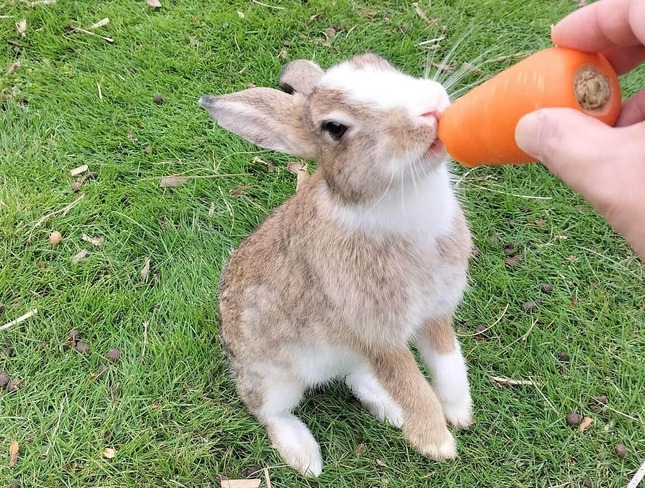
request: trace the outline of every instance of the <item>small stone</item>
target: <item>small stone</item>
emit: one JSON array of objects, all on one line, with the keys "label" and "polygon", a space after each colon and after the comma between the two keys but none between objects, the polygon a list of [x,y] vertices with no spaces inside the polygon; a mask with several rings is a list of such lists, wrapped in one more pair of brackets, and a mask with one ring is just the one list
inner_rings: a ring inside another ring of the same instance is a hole
[{"label": "small stone", "polygon": [[522,304],[522,307],[525,312],[532,312],[536,310],[539,306],[539,305],[538,301],[527,301]]},{"label": "small stone", "polygon": [[7,386],[7,391],[11,393],[17,391],[22,385],[22,380],[15,378],[10,381]]},{"label": "small stone", "polygon": [[593,488],[593,486],[592,482],[588,480],[584,480],[583,483],[583,487],[586,488]]},{"label": "small stone", "polygon": [[567,353],[563,352],[556,352],[555,355],[557,359],[563,362],[568,362],[570,359],[569,355]]},{"label": "small stone", "polygon": [[10,376],[5,372],[0,372],[0,389],[2,389],[6,387],[10,381]]},{"label": "small stone", "polygon": [[541,292],[549,294],[553,291],[553,287],[551,284],[547,283],[542,283],[540,286],[540,288]]},{"label": "small stone", "polygon": [[485,325],[479,325],[475,330],[474,335],[474,339],[477,340],[486,340],[487,336],[486,334],[487,328]]},{"label": "small stone", "polygon": [[588,407],[591,411],[596,412],[602,409],[607,403],[608,399],[606,395],[603,394],[592,398],[592,400],[588,402]]},{"label": "small stone", "polygon": [[109,360],[114,362],[118,362],[121,358],[121,354],[120,350],[113,348],[107,352],[106,357]]},{"label": "small stone", "polygon": [[508,256],[509,255],[515,254],[515,249],[514,245],[510,243],[506,243],[503,247],[503,253]]},{"label": "small stone", "polygon": [[74,193],[79,192],[82,186],[82,182],[80,181],[75,181],[72,185],[72,189]]},{"label": "small stone", "polygon": [[153,99],[155,104],[156,104],[160,105],[164,103],[164,97],[160,93],[156,93],[158,94],[155,94]]},{"label": "small stone", "polygon": [[53,231],[50,235],[48,239],[50,245],[55,246],[59,244],[60,243],[62,239],[62,235],[61,233],[57,231]]},{"label": "small stone", "polygon": [[82,354],[86,354],[90,351],[90,347],[88,343],[82,341],[78,341],[80,342],[77,342],[75,347],[76,351]]},{"label": "small stone", "polygon": [[20,488],[20,484],[16,481],[12,481],[10,485],[10,488]]},{"label": "small stone", "polygon": [[598,396],[593,399],[600,403],[605,404],[607,403],[608,399],[607,395],[602,394]]},{"label": "small stone", "polygon": [[623,444],[619,443],[620,444],[616,444],[615,448],[615,452],[618,457],[623,458],[625,457],[627,453],[627,449],[626,448]]},{"label": "small stone", "polygon": [[333,38],[336,34],[336,30],[332,27],[329,27],[323,31],[326,37],[329,39]]},{"label": "small stone", "polygon": [[77,329],[71,329],[68,333],[68,339],[75,342],[79,340],[81,336],[80,331]]},{"label": "small stone", "polygon": [[576,426],[580,424],[581,420],[581,419],[580,415],[574,412],[570,413],[566,416],[566,423],[570,426]]}]

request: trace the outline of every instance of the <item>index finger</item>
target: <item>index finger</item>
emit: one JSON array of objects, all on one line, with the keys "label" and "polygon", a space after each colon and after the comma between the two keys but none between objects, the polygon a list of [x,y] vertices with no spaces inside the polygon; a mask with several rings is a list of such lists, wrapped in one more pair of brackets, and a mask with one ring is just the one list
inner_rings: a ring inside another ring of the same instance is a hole
[{"label": "index finger", "polygon": [[551,35],[553,42],[559,46],[572,48],[590,52],[601,52],[615,47],[641,45],[645,45],[645,3],[641,0],[601,0],[576,11],[566,17],[553,27]]}]

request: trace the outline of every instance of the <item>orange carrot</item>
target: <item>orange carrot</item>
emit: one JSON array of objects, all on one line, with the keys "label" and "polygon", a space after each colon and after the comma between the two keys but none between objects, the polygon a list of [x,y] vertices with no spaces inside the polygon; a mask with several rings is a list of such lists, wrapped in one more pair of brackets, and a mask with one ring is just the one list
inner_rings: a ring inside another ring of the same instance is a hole
[{"label": "orange carrot", "polygon": [[614,124],[619,114],[621,103],[621,93],[617,75],[604,55],[563,48],[555,47],[540,51],[498,74],[453,103],[441,115],[439,126],[439,137],[452,157],[466,166],[524,163],[535,160],[519,149],[515,142],[515,128],[521,117],[537,109],[551,107],[564,107],[573,108],[592,116],[610,125]]}]

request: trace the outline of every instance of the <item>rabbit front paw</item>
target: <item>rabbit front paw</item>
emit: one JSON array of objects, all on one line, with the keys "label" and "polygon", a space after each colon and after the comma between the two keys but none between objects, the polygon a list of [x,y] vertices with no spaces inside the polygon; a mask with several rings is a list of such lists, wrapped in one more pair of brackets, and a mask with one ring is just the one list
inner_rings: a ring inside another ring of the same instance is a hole
[{"label": "rabbit front paw", "polygon": [[473,423],[472,408],[472,401],[470,395],[467,395],[461,398],[455,399],[448,401],[441,401],[445,418],[448,423],[456,428],[465,428],[469,426]]},{"label": "rabbit front paw", "polygon": [[435,460],[454,459],[457,455],[456,443],[451,433],[444,427],[440,432],[434,429],[428,429],[431,431],[415,431],[406,433],[406,437],[413,447],[422,454]]}]

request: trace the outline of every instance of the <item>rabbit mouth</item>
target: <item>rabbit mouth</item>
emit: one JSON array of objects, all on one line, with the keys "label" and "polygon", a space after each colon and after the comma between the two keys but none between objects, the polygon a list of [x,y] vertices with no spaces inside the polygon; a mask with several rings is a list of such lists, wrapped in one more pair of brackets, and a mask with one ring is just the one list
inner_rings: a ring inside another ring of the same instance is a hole
[{"label": "rabbit mouth", "polygon": [[445,151],[445,147],[443,143],[437,138],[427,147],[425,155],[431,158],[440,158],[444,156]]}]

